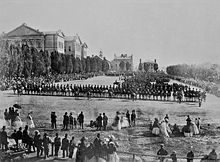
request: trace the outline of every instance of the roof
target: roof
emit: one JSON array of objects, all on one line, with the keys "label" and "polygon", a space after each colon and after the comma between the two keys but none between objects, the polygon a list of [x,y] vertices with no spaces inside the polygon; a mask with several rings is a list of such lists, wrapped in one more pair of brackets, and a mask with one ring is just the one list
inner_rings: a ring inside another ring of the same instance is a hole
[{"label": "roof", "polygon": [[64,33],[60,30],[56,31],[48,31],[42,32],[46,35],[58,35],[64,37],[65,37]]},{"label": "roof", "polygon": [[43,32],[39,32],[41,31],[35,29],[28,26],[26,25],[28,24],[23,23],[23,24],[19,26],[13,30],[9,32],[4,36],[8,37],[21,36],[32,35],[43,35]]},{"label": "roof", "polygon": [[78,39],[81,45],[82,44],[83,44],[79,36],[78,35],[77,33],[75,36],[67,36],[65,37],[65,41],[76,41]]}]

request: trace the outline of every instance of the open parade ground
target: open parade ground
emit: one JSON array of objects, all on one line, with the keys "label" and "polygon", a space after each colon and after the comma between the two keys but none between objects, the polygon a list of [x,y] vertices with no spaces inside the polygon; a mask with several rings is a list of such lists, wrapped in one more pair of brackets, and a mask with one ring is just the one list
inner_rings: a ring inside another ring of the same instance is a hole
[{"label": "open parade ground", "polygon": [[[0,127],[4,125],[3,115],[4,109],[9,107],[16,103],[21,105],[23,109],[19,110],[22,121],[25,122],[29,112],[33,112],[32,116],[37,128],[41,133],[46,132],[53,138],[58,131],[61,136],[68,132],[69,137],[74,136],[78,140],[83,136],[87,137],[89,141],[93,141],[97,133],[101,133],[102,138],[108,137],[111,134],[115,136],[119,146],[117,150],[120,158],[126,161],[130,158],[132,158],[132,153],[138,153],[142,154],[155,155],[161,144],[164,140],[160,137],[152,137],[149,130],[150,121],[153,121],[156,116],[160,121],[167,113],[169,116],[169,123],[172,125],[176,124],[180,126],[186,124],[186,116],[189,115],[193,121],[196,118],[200,117],[202,125],[202,134],[191,137],[172,137],[165,139],[165,147],[170,154],[175,150],[178,156],[185,156],[191,146],[193,146],[195,157],[199,157],[209,153],[212,148],[215,148],[217,153],[220,153],[220,149],[219,145],[220,139],[220,132],[218,128],[220,121],[219,117],[220,115],[220,99],[212,95],[208,94],[205,102],[201,102],[203,106],[199,107],[197,102],[184,102],[180,104],[176,102],[162,101],[133,100],[123,99],[95,98],[88,99],[85,97],[72,97],[50,96],[23,95],[18,96],[13,94],[13,91],[9,90],[9,91],[0,92],[0,114],[1,118]],[[76,117],[83,110],[85,117],[85,125],[89,125],[90,120],[95,120],[100,113],[104,113],[108,116],[110,125],[117,111],[125,114],[128,109],[131,113],[132,109],[136,110],[137,116],[137,127],[125,128],[119,131],[107,130],[109,131],[97,131],[93,128],[87,127],[82,131],[80,128],[65,131],[61,131],[64,112],[73,113],[73,117]],[[89,78],[91,79],[66,82],[70,84],[85,84],[108,85],[112,85],[113,83],[118,77],[97,76],[99,77]],[[57,115],[57,119],[58,129],[54,131],[50,129],[50,115],[52,111],[55,111]],[[141,161],[155,161],[155,157],[147,157],[143,156]],[[119,152],[130,152],[131,154],[121,153]],[[33,162],[38,160],[32,158]],[[31,157],[33,155],[27,155]]]}]

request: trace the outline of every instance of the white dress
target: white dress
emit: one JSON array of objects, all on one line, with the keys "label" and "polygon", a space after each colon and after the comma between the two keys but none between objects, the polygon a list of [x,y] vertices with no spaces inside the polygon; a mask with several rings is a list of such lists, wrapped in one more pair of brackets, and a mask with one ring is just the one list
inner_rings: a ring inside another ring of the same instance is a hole
[{"label": "white dress", "polygon": [[112,153],[114,154],[108,154],[108,157],[109,161],[107,162],[119,162],[120,160],[116,152]]},{"label": "white dress", "polygon": [[30,129],[31,128],[35,128],[35,125],[31,116],[32,115],[28,115],[27,119],[27,123]]},{"label": "white dress", "polygon": [[[115,119],[113,125],[112,124],[112,129],[115,130],[119,131],[119,129],[120,131],[122,127],[121,126],[121,122],[120,117],[119,115],[119,119],[118,123]],[[117,124],[116,125],[116,123],[117,123]]]},{"label": "white dress", "polygon": [[162,135],[166,137],[169,137],[169,135],[167,131],[167,123],[166,122],[162,122],[161,125],[161,127],[160,127]]},{"label": "white dress", "polygon": [[16,128],[22,127],[23,125],[23,123],[20,117],[18,115],[15,119],[15,122],[14,123]]},{"label": "white dress", "polygon": [[129,123],[127,118],[124,116],[122,116],[121,119],[121,128],[125,128],[129,127]]}]

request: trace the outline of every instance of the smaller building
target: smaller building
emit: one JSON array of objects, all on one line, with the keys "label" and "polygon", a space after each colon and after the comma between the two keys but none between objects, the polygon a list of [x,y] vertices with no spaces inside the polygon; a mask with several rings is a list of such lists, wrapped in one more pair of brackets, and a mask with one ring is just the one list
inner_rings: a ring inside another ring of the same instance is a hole
[{"label": "smaller building", "polygon": [[115,60],[111,61],[111,70],[113,71],[120,72],[133,71],[133,55],[130,55],[130,56],[126,54],[121,54],[120,56],[114,55],[114,59]]},{"label": "smaller building", "polygon": [[157,65],[156,59],[153,61],[147,60],[149,61],[145,61],[142,63],[140,58],[139,68],[138,66],[139,70],[139,71],[148,72],[156,72],[156,71],[158,67],[158,63]]},{"label": "smaller building", "polygon": [[45,36],[45,50],[46,50],[50,53],[54,51],[58,51],[56,52],[64,54],[64,40],[65,36],[61,30],[56,31],[44,32]]},{"label": "smaller building", "polygon": [[69,36],[65,37],[65,53],[68,54],[72,55],[76,58],[82,59],[80,58],[86,58],[87,56],[87,51],[88,47],[86,43],[82,43],[82,42],[79,36],[77,35],[73,36]]}]

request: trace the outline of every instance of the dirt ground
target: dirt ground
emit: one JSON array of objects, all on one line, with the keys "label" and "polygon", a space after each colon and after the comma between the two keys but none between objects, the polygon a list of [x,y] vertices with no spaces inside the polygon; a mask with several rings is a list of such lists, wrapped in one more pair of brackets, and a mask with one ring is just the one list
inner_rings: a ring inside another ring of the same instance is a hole
[{"label": "dirt ground", "polygon": [[[202,134],[200,135],[189,138],[183,137],[172,137],[166,140],[165,147],[170,154],[174,149],[178,156],[185,156],[191,146],[193,146],[195,156],[201,156],[209,153],[212,148],[217,149],[217,153],[220,154],[220,149],[219,145],[220,141],[220,108],[220,98],[208,94],[206,102],[203,102],[201,109],[198,107],[198,103],[182,103],[180,104],[173,102],[145,101],[141,100],[134,101],[123,99],[101,99],[93,98],[89,100],[86,98],[39,96],[29,96],[25,95],[21,96],[14,95],[12,91],[0,92],[0,119],[3,119],[3,110],[16,103],[20,104],[22,108],[20,111],[21,119],[25,122],[28,112],[33,111],[33,119],[37,127],[40,132],[48,132],[51,137],[54,137],[56,132],[63,136],[66,132],[70,136],[74,136],[78,140],[83,136],[88,137],[88,142],[93,141],[98,132],[88,127],[83,131],[79,129],[66,131],[61,131],[62,118],[65,112],[72,113],[75,118],[82,110],[85,115],[85,123],[88,124],[90,120],[94,120],[99,113],[105,112],[109,118],[111,122],[115,115],[116,111],[124,112],[135,109],[138,117],[137,127],[133,128],[122,129],[121,131],[106,131],[99,132],[103,138],[108,137],[108,135],[113,134],[116,138],[119,145],[118,151],[141,153],[155,155],[160,146],[163,141],[163,139],[159,137],[151,137],[149,131],[149,126],[150,121],[157,117],[161,120],[168,113],[170,117],[170,124],[185,125],[186,115],[190,115],[193,120],[198,117],[200,117],[202,122]],[[105,77],[97,77],[86,80],[71,82],[73,84],[111,84],[118,78],[114,77]],[[55,111],[58,117],[58,131],[52,131],[48,130],[50,126],[50,115],[51,111]],[[146,157],[142,157],[142,161],[155,161],[155,158]],[[132,156],[125,155],[120,153],[121,160]],[[4,123],[0,122],[1,128]]]}]

